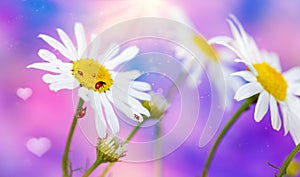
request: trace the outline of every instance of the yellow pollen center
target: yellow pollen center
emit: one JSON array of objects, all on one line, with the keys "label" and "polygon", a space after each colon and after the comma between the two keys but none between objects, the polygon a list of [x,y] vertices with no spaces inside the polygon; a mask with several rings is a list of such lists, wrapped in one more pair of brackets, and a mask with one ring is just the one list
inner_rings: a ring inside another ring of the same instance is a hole
[{"label": "yellow pollen center", "polygon": [[283,101],[286,99],[288,85],[285,79],[282,75],[282,74],[278,72],[275,68],[271,67],[268,63],[264,62],[262,63],[253,65],[256,70],[258,74],[257,79],[266,91],[270,93],[276,100]]},{"label": "yellow pollen center", "polygon": [[94,60],[90,59],[81,59],[77,61],[74,61],[73,66],[72,73],[76,79],[80,82],[81,86],[86,88],[92,90],[102,93],[108,91],[111,87],[113,83],[113,81],[109,72],[105,67]]},{"label": "yellow pollen center", "polygon": [[206,55],[211,59],[214,61],[218,62],[219,61],[219,57],[215,49],[214,48],[214,47],[207,43],[207,41],[203,38],[199,36],[195,35],[193,38],[194,42],[198,48],[200,48],[202,52]]}]

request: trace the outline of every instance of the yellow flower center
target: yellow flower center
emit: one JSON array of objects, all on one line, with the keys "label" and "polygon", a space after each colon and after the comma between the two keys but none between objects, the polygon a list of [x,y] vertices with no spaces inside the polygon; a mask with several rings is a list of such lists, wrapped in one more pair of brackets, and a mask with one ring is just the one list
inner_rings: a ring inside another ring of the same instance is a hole
[{"label": "yellow flower center", "polygon": [[72,73],[76,79],[80,82],[81,86],[82,86],[88,89],[96,91],[101,93],[104,92],[108,91],[111,87],[113,83],[113,81],[109,72],[105,67],[94,60],[90,59],[81,59],[77,61],[74,61],[73,66]]},{"label": "yellow flower center", "polygon": [[286,173],[288,177],[294,177],[298,175],[299,173],[300,166],[298,161],[294,160],[293,159],[289,165],[288,165]]},{"label": "yellow flower center", "polygon": [[270,93],[276,100],[283,101],[286,99],[288,85],[285,79],[282,74],[278,72],[275,68],[271,67],[268,63],[264,62],[262,63],[253,65],[256,70],[258,74],[257,79],[266,91]]},{"label": "yellow flower center", "polygon": [[215,49],[209,44],[207,42],[204,38],[201,37],[196,35],[196,36],[193,37],[194,42],[197,46],[198,47],[202,50],[201,51],[211,59],[215,61],[219,61],[219,57]]}]

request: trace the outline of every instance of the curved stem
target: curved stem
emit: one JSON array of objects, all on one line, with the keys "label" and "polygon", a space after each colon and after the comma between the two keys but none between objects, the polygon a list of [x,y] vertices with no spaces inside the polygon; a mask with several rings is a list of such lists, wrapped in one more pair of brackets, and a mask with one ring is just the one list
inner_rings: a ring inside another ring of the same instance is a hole
[{"label": "curved stem", "polygon": [[102,162],[102,160],[98,158],[96,160],[90,168],[84,173],[83,177],[88,177]]},{"label": "curved stem", "polygon": [[[147,119],[147,117],[144,117],[144,121],[140,122],[138,122],[138,123],[131,132],[126,139],[124,143],[125,144],[129,142],[137,132],[141,126]],[[105,176],[113,166],[115,164],[113,163],[109,163],[104,170],[100,176],[101,177],[105,177]]]},{"label": "curved stem", "polygon": [[206,177],[207,175],[208,170],[213,158],[220,143],[223,138],[228,131],[240,116],[243,112],[247,110],[249,107],[256,99],[255,99],[252,97],[245,101],[231,118],[227,124],[225,126],[221,132],[218,136],[215,142],[214,143],[212,148],[210,152],[207,160],[206,161],[205,166],[202,173],[202,177]]},{"label": "curved stem", "polygon": [[292,151],[289,155],[285,160],[281,168],[280,167],[280,172],[278,176],[279,177],[283,177],[286,173],[286,171],[290,163],[295,156],[300,150],[300,144],[298,144]]},{"label": "curved stem", "polygon": [[138,123],[128,136],[125,141],[124,144],[128,143],[133,137],[137,132],[141,126],[141,125],[148,119],[144,117],[144,121],[140,122],[138,122]]},{"label": "curved stem", "polygon": [[64,152],[62,161],[62,165],[63,175],[64,177],[68,177],[69,175],[68,168],[69,164],[68,157],[70,149],[70,147],[72,139],[77,122],[77,117],[82,108],[83,104],[84,104],[84,100],[80,98],[77,107],[76,112],[74,116],[72,124],[69,132],[67,141]]},{"label": "curved stem", "polygon": [[113,166],[115,164],[113,163],[109,163],[104,170],[100,176],[101,177],[105,177],[105,176]]}]

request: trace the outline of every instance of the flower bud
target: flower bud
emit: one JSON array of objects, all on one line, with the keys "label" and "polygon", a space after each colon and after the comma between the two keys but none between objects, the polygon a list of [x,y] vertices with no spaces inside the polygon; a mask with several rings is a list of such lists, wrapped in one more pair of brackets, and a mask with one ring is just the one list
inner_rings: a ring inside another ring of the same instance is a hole
[{"label": "flower bud", "polygon": [[152,92],[150,93],[151,97],[151,100],[149,101],[143,101],[143,103],[142,103],[145,108],[149,110],[150,114],[150,118],[158,119],[163,115],[164,115],[167,109],[168,105],[168,103],[166,99],[161,94]]},{"label": "flower bud", "polygon": [[102,162],[115,162],[119,160],[120,158],[125,156],[125,151],[126,145],[121,142],[121,140],[113,135],[110,136],[103,139],[99,139],[99,141],[97,147],[97,155],[99,160],[100,158]]}]

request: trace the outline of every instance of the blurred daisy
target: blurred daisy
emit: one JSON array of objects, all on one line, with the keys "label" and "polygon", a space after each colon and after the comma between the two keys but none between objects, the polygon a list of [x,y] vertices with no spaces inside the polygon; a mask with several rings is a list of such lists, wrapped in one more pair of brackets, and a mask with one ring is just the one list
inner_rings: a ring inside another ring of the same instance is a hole
[{"label": "blurred daisy", "polygon": [[184,48],[180,47],[175,47],[175,56],[181,60],[184,69],[189,72],[189,76],[191,76],[187,78],[187,83],[189,87],[197,87],[201,82],[203,76],[203,72],[207,72],[211,84],[215,87],[218,94],[220,104],[221,103],[225,103],[225,108],[230,108],[232,104],[232,98],[233,94],[238,88],[241,84],[241,82],[230,75],[233,71],[232,66],[233,63],[231,59],[233,54],[227,50],[218,50],[218,51],[208,44],[204,39],[200,37],[195,34],[191,34],[190,39],[193,44],[199,51],[203,51],[202,53],[198,52],[198,56],[201,56],[201,64],[189,53]]},{"label": "blurred daisy", "polygon": [[68,35],[62,29],[57,29],[57,31],[62,43],[55,39],[45,34],[38,35],[52,47],[58,51],[71,62],[63,62],[51,51],[44,49],[40,49],[38,55],[46,62],[30,64],[27,68],[35,68],[51,72],[55,74],[45,74],[42,78],[44,82],[48,83],[50,90],[57,91],[64,89],[74,89],[79,87],[78,93],[81,98],[90,103],[91,107],[95,110],[95,123],[97,132],[99,137],[104,138],[107,133],[107,123],[114,134],[119,131],[119,122],[113,107],[117,108],[129,117],[135,120],[142,121],[143,118],[141,114],[148,116],[150,115],[149,111],[145,108],[142,105],[138,100],[150,100],[151,96],[144,91],[150,91],[151,87],[148,83],[133,80],[140,76],[140,71],[117,72],[113,70],[123,63],[132,60],[138,54],[139,50],[136,46],[128,47],[118,55],[119,47],[115,46],[113,52],[110,51],[102,55],[98,55],[99,45],[99,39],[94,35],[91,36],[91,42],[87,43],[85,33],[82,24],[76,23],[74,28],[77,45],[77,50]]},{"label": "blurred daisy", "polygon": [[235,61],[245,63],[249,70],[236,72],[232,75],[240,76],[250,83],[248,83],[239,88],[234,98],[239,101],[250,97],[254,95],[258,94],[258,100],[255,109],[254,118],[257,122],[261,121],[270,108],[272,126],[275,130],[279,130],[281,127],[281,122],[278,104],[283,115],[285,134],[290,133],[293,139],[296,144],[300,143],[300,116],[298,112],[300,105],[300,101],[298,97],[300,94],[300,68],[298,67],[293,68],[286,72],[282,73],[280,63],[277,55],[273,53],[269,53],[259,50],[253,38],[247,34],[237,19],[231,15],[228,21],[232,31],[234,39],[224,36],[217,37],[211,40],[212,42],[226,46],[234,52],[240,58]]}]

